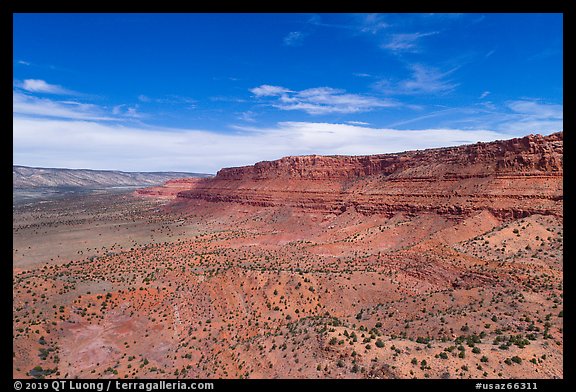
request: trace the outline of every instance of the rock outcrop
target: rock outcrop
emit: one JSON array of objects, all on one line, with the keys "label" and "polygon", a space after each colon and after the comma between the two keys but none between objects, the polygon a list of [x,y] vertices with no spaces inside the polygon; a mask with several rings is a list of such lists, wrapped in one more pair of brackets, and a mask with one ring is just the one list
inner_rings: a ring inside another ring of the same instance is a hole
[{"label": "rock outcrop", "polygon": [[[214,178],[178,183],[179,187],[189,187],[176,193],[177,197],[183,199],[199,199],[208,201],[246,204],[265,207],[290,206],[295,208],[339,214],[349,209],[365,214],[380,214],[393,215],[399,212],[411,214],[430,212],[457,217],[464,216],[479,210],[487,210],[502,218],[516,218],[535,214],[562,216],[563,184],[563,134],[559,132],[548,136],[534,135],[509,140],[401,153],[364,156],[292,156],[273,161],[260,162],[250,166],[221,169]],[[174,190],[175,184],[171,181],[164,187]]]}]

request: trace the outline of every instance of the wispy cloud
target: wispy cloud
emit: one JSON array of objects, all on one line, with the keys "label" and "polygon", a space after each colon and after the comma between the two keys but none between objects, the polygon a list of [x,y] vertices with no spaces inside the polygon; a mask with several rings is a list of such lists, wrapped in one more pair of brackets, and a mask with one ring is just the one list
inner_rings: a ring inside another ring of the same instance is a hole
[{"label": "wispy cloud", "polygon": [[408,124],[412,124],[420,122],[423,120],[428,120],[428,119],[440,117],[448,115],[452,113],[458,113],[462,112],[462,108],[446,108],[448,109],[435,110],[419,116],[414,116],[404,120],[396,121],[386,126],[391,127],[397,127],[404,126]]},{"label": "wispy cloud", "polygon": [[43,80],[37,79],[27,79],[21,82],[16,82],[15,85],[29,92],[38,93],[52,94],[61,95],[80,95],[77,92],[70,90],[58,85],[50,84]]},{"label": "wispy cloud", "polygon": [[441,128],[476,130],[479,129],[488,129],[514,136],[519,136],[531,133],[540,133],[545,134],[563,130],[563,106],[559,104],[544,103],[536,100],[521,99],[509,101],[500,104],[485,100],[473,105],[449,107],[431,111],[403,120],[387,124],[387,127],[393,128],[409,126],[426,128],[432,125]]},{"label": "wispy cloud", "polygon": [[173,94],[169,94],[161,97],[157,97],[153,98],[143,94],[140,94],[137,98],[139,102],[146,103],[173,104],[182,104],[187,105],[192,108],[198,102],[194,99],[189,97]]},{"label": "wispy cloud", "polygon": [[562,46],[556,43],[553,45],[555,46],[549,47],[527,58],[527,61],[541,60],[546,59],[553,56],[558,56],[562,55],[563,51]]},{"label": "wispy cloud", "polygon": [[255,96],[259,97],[274,96],[282,95],[283,94],[292,92],[292,90],[287,89],[283,87],[270,85],[261,85],[261,86],[250,89],[250,93],[251,91]]},{"label": "wispy cloud", "polygon": [[538,132],[543,130],[552,131],[559,131],[563,129],[563,106],[555,104],[546,104],[533,100],[514,100],[506,102],[506,105],[513,114],[502,116],[502,120],[498,127],[508,131],[529,130],[532,132]]},{"label": "wispy cloud", "polygon": [[395,53],[402,53],[406,52],[415,53],[419,52],[423,49],[419,44],[419,42],[422,38],[438,34],[437,30],[432,32],[418,33],[404,33],[392,34],[387,42],[381,46]]},{"label": "wispy cloud", "polygon": [[372,75],[367,73],[353,73],[353,77],[354,76],[362,78],[368,78],[372,77]]},{"label": "wispy cloud", "polygon": [[145,114],[139,112],[139,105],[120,104],[113,106],[112,110],[112,114],[116,116],[128,117],[129,118],[139,119],[147,117]]},{"label": "wispy cloud", "polygon": [[147,115],[139,111],[139,105],[122,104],[109,107],[86,103],[74,100],[59,100],[39,97],[26,93],[17,90],[13,90],[13,112],[14,116],[30,116],[46,118],[57,118],[71,120],[112,121],[120,121],[146,118]]},{"label": "wispy cloud", "polygon": [[301,46],[303,43],[304,39],[307,35],[307,34],[300,31],[293,31],[284,37],[283,41],[285,46]]},{"label": "wispy cloud", "polygon": [[448,93],[456,88],[458,84],[446,78],[458,69],[454,68],[447,71],[441,71],[436,68],[423,65],[424,64],[411,64],[409,67],[411,74],[410,78],[394,82],[390,80],[382,80],[373,84],[376,89],[391,95],[410,95],[429,94]]},{"label": "wispy cloud", "polygon": [[[325,22],[319,14],[313,14],[307,18],[306,23],[311,26],[318,27],[323,27],[339,29],[343,30],[356,31],[358,28],[356,24],[338,23],[329,23]],[[363,15],[358,15],[361,16]]]},{"label": "wispy cloud", "polygon": [[351,113],[364,112],[380,108],[397,106],[398,104],[391,100],[384,100],[376,97],[364,95],[347,93],[343,90],[329,87],[324,87],[312,88],[299,91],[293,91],[284,87],[265,85],[249,90],[258,97],[273,97],[274,99],[270,101],[270,105],[282,110],[299,110],[314,115],[319,115],[335,113]]},{"label": "wispy cloud", "polygon": [[367,14],[367,15],[361,15],[360,31],[365,33],[376,34],[382,30],[388,28],[390,25],[384,20],[384,16],[381,14]]},{"label": "wispy cloud", "polygon": [[544,117],[556,119],[563,119],[563,109],[562,105],[548,104],[540,103],[534,100],[514,100],[508,102],[507,105],[512,111],[519,113],[534,116]]},{"label": "wispy cloud", "polygon": [[484,93],[483,91],[479,97],[479,99],[483,99],[487,97],[487,96],[491,94],[491,92],[489,91],[484,91]]},{"label": "wispy cloud", "polygon": [[246,111],[238,114],[237,118],[242,121],[251,122],[255,122],[256,120],[257,113],[256,113],[252,111]]},{"label": "wispy cloud", "polygon": [[102,108],[95,105],[71,101],[56,101],[44,98],[40,98],[14,91],[13,94],[13,114],[18,115],[37,116],[46,117],[89,120],[100,121],[108,121],[115,119],[107,113]]},{"label": "wispy cloud", "polygon": [[31,64],[30,62],[22,60],[18,60],[17,63],[18,64],[28,66],[32,65]]},{"label": "wispy cloud", "polygon": [[455,107],[429,112],[419,116],[389,124],[388,127],[398,127],[408,125],[425,127],[431,125],[430,119],[435,119],[432,123],[439,127],[465,129],[490,129],[513,135],[525,135],[531,133],[549,133],[563,130],[563,105],[544,103],[533,100],[511,100],[501,104],[488,101],[481,101],[479,104]]}]

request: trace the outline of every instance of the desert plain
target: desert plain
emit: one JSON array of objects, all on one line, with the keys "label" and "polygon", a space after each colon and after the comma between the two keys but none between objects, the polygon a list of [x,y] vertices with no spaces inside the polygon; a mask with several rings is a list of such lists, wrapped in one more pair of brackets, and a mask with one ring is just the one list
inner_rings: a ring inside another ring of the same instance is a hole
[{"label": "desert plain", "polygon": [[438,378],[563,378],[563,230],[562,137],[561,133],[458,147],[361,157],[290,157],[246,167],[223,169],[213,178],[172,180],[162,186],[121,192],[85,194],[14,205],[13,213],[13,377],[18,378]]}]

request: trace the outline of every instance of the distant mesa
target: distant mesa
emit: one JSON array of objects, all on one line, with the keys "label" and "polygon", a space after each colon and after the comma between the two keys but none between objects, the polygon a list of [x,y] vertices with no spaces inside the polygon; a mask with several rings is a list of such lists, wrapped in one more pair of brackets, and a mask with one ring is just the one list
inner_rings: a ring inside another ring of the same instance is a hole
[{"label": "distant mesa", "polygon": [[101,170],[79,169],[43,168],[30,167],[13,165],[13,187],[19,189],[26,189],[42,187],[75,187],[100,188],[123,186],[148,186],[160,184],[171,179],[186,177],[212,177],[208,174],[183,172],[130,172]]}]

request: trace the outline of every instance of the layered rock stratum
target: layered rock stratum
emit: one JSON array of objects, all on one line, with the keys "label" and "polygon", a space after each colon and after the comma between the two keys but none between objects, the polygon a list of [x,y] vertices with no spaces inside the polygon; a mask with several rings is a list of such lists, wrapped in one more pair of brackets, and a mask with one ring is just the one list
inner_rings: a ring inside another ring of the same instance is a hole
[{"label": "layered rock stratum", "polygon": [[563,132],[547,136],[533,135],[509,140],[419,151],[365,156],[292,156],[273,161],[258,162],[254,165],[221,169],[214,178],[167,181],[164,187],[142,190],[138,192],[189,199],[198,199],[216,202],[227,202],[266,207],[290,206],[302,209],[336,214],[352,209],[363,214],[385,214],[392,216],[399,212],[413,214],[429,212],[454,216],[468,216],[476,211],[487,210],[500,218],[519,218],[535,214],[562,216],[563,182]]}]

